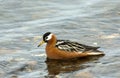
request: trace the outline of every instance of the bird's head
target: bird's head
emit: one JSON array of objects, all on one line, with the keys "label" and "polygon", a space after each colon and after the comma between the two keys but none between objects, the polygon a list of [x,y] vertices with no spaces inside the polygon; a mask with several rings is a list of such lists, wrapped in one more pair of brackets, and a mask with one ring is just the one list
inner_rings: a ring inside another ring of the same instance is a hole
[{"label": "bird's head", "polygon": [[51,32],[47,32],[43,35],[43,39],[38,46],[38,47],[45,43],[47,43],[53,38],[53,34]]}]

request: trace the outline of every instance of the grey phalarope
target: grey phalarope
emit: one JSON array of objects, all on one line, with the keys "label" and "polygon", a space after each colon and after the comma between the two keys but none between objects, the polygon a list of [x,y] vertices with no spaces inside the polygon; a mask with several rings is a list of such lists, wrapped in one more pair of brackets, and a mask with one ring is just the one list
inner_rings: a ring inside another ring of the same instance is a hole
[{"label": "grey phalarope", "polygon": [[97,47],[89,46],[75,42],[74,42],[67,40],[57,40],[56,36],[52,33],[50,32],[48,32],[43,35],[43,39],[38,46],[38,47],[42,45],[43,43],[47,43],[46,48],[46,53],[48,58],[51,59],[68,59],[82,57],[90,56],[99,55],[104,55],[104,54],[102,51],[96,50],[101,47]]}]

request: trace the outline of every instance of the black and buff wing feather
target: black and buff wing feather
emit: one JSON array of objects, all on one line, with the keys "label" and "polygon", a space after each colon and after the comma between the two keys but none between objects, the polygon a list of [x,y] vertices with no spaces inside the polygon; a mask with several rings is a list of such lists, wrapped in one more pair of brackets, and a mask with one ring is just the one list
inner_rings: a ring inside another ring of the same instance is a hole
[{"label": "black and buff wing feather", "polygon": [[68,40],[57,40],[56,45],[57,48],[61,50],[72,52],[79,52],[92,51],[98,51],[100,50],[96,50],[100,47],[95,47],[89,46],[75,42],[72,42]]}]

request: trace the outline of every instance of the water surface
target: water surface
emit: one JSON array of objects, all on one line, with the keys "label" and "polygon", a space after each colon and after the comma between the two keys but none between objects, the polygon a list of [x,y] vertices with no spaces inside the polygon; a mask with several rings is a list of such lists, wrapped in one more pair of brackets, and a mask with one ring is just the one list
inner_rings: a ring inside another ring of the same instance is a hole
[{"label": "water surface", "polygon": [[[49,77],[68,78],[118,78],[120,77],[119,72],[120,74],[120,60],[119,62],[120,56],[120,8],[119,3],[120,5],[120,0],[65,0],[61,0],[63,1],[57,0],[0,0],[0,77],[3,78],[45,78]],[[89,45],[96,46],[101,46],[100,50],[104,51],[106,55],[102,57],[94,57],[86,58],[75,61],[61,62],[55,61],[45,62],[46,60],[46,56],[44,48],[45,48],[45,44],[39,48],[37,46],[43,34],[49,31],[50,31],[56,34],[58,39],[67,39]]]}]

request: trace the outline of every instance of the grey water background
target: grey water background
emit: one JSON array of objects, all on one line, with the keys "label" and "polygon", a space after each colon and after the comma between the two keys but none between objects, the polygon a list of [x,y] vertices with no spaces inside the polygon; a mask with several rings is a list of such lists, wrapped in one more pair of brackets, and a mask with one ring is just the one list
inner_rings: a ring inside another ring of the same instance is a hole
[{"label": "grey water background", "polygon": [[[0,0],[0,78],[48,78],[52,77],[57,78],[112,78],[120,78],[120,0]],[[43,34],[49,31],[53,32],[56,35],[58,39],[66,39],[79,42],[85,44],[95,46],[101,46],[100,50],[104,51],[106,55],[96,60],[89,62],[87,62],[80,64],[76,62],[72,64],[68,64],[64,66],[60,65],[61,68],[66,70],[54,69],[55,71],[52,71],[52,75],[50,70],[49,72],[49,68],[52,70],[54,66],[57,66],[57,64],[50,67],[51,63],[47,65],[46,61],[45,63],[46,58],[45,49],[44,51],[45,45],[42,46],[38,48],[37,46]],[[69,70],[75,67],[76,67],[77,66],[78,66],[77,70]],[[56,70],[59,70],[60,71],[56,74]],[[71,66],[71,68],[68,67]]]}]

